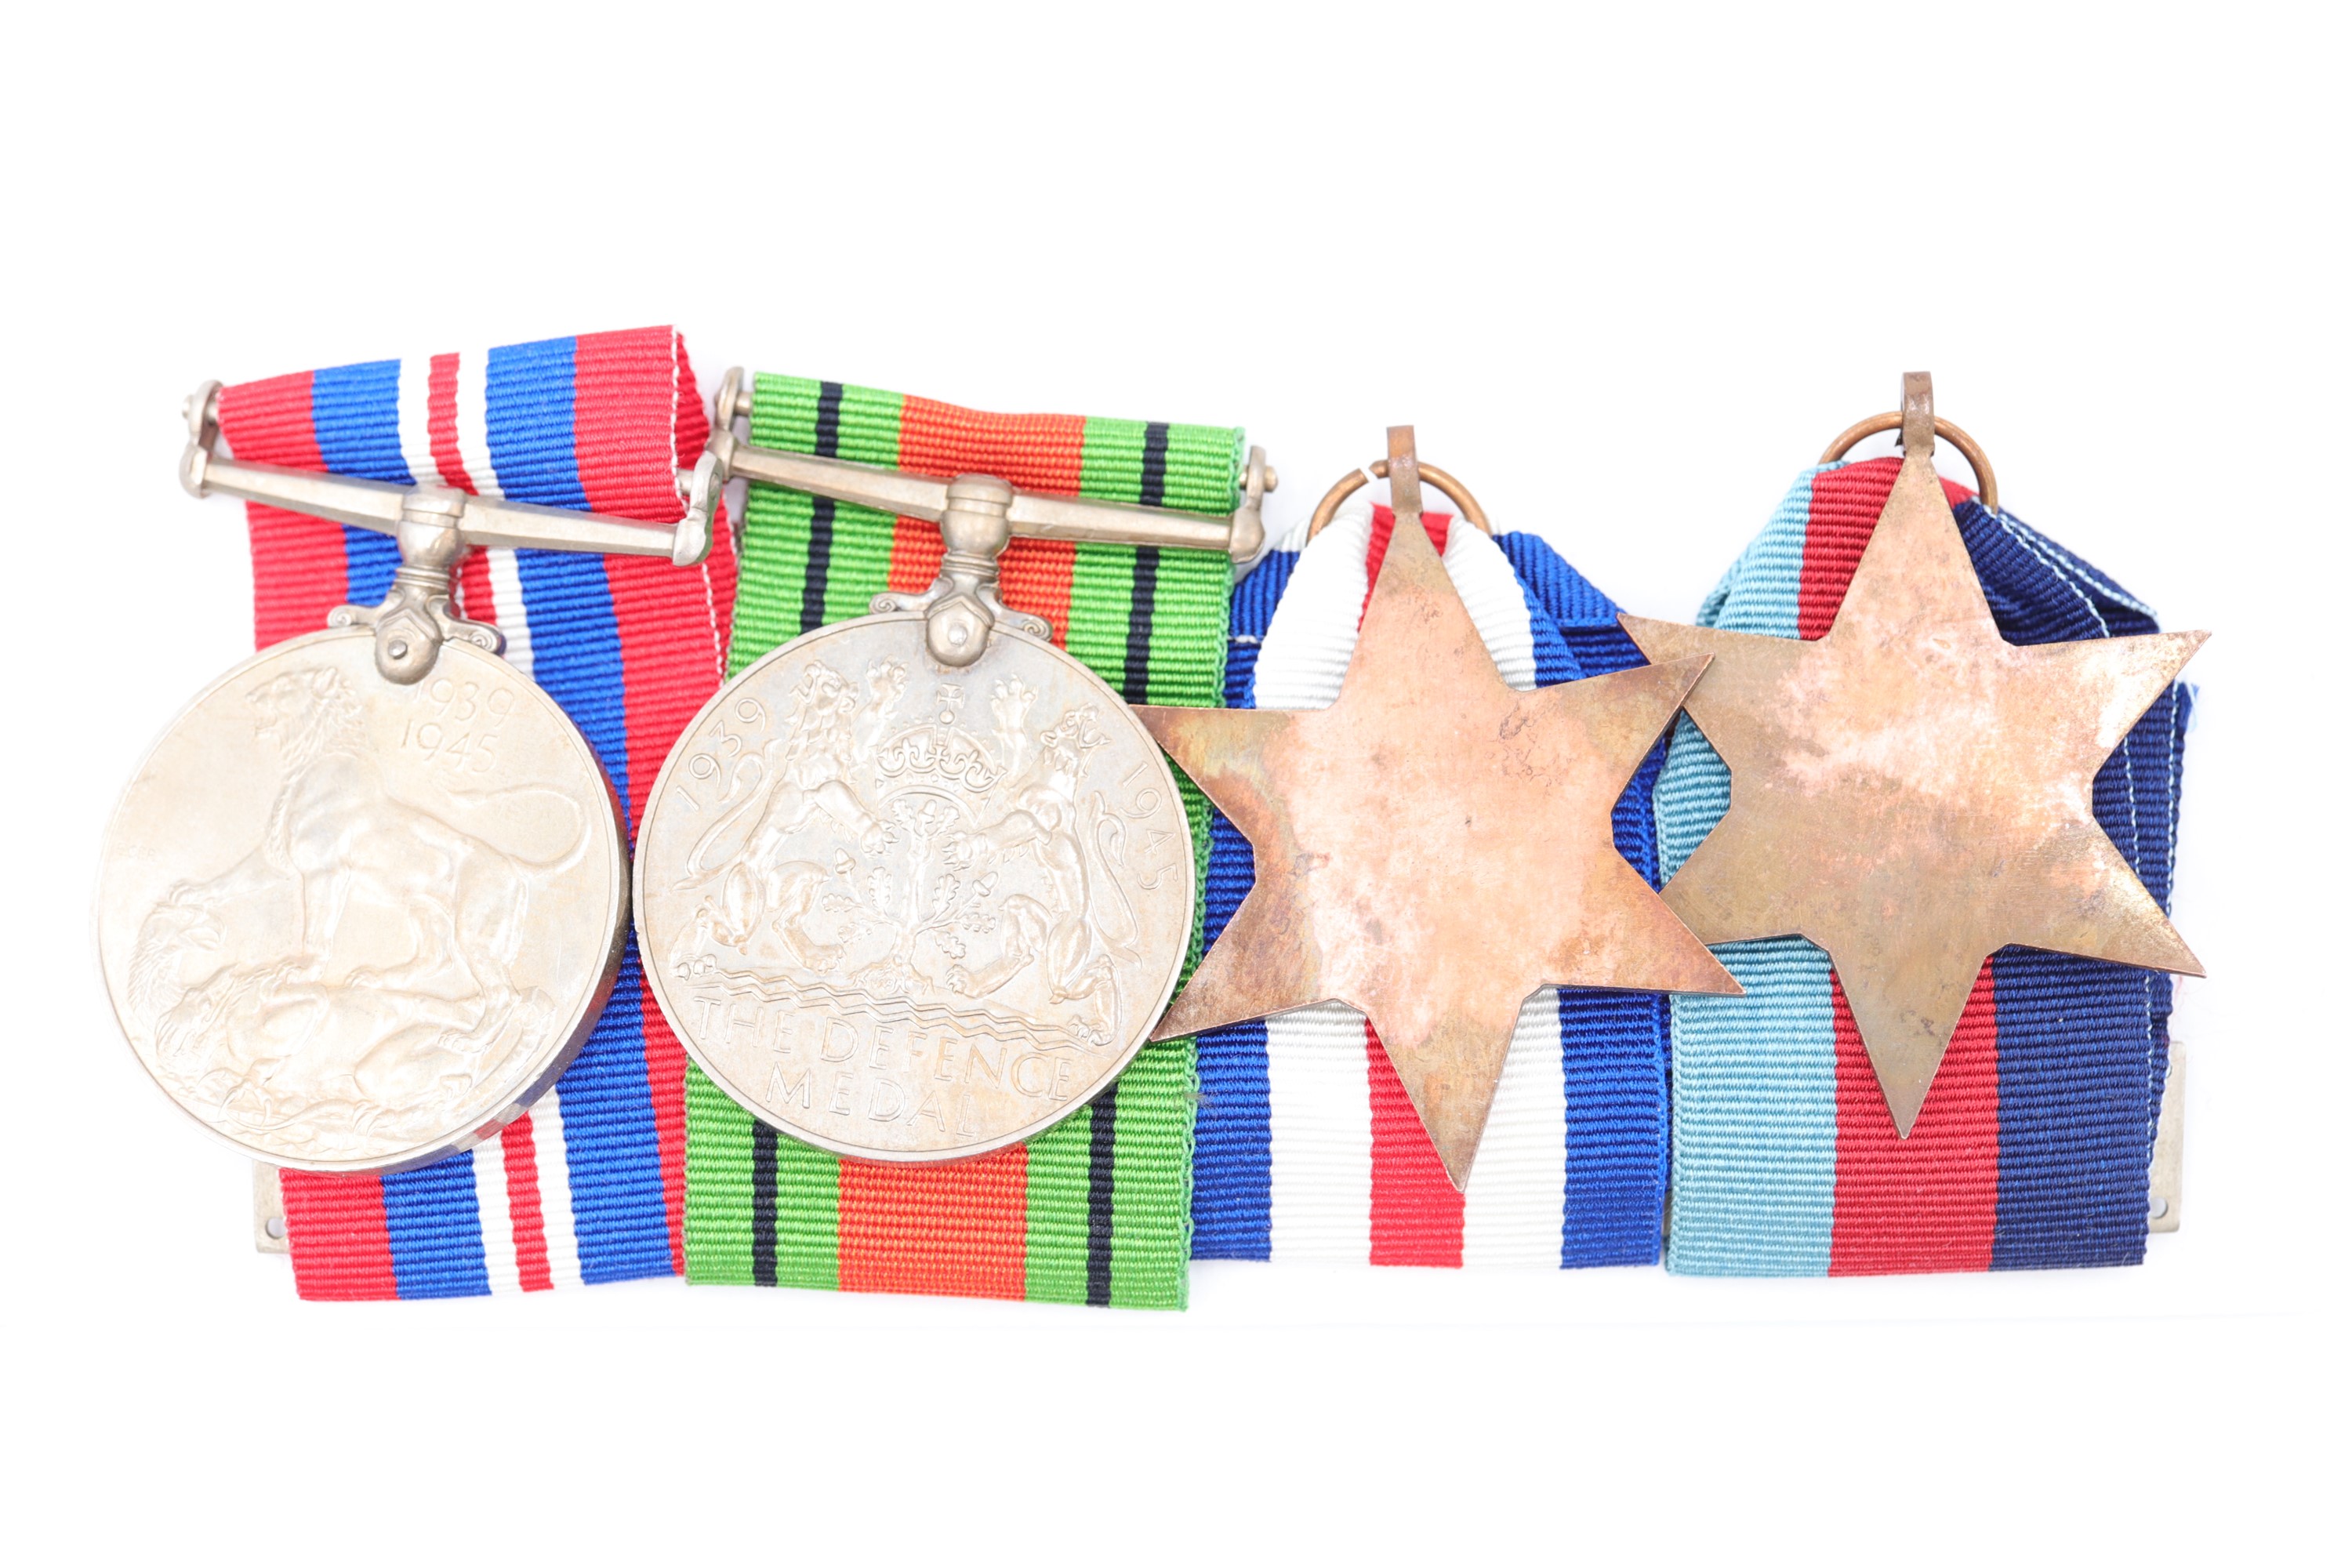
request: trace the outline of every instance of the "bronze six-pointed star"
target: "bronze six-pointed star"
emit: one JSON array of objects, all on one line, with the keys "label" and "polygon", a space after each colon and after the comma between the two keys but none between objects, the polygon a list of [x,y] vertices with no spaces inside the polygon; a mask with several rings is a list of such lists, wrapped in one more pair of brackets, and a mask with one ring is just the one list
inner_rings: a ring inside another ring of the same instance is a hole
[{"label": "bronze six-pointed star", "polygon": [[1706,664],[1690,658],[1521,693],[1506,685],[1422,527],[1409,458],[1391,467],[1399,515],[1338,700],[1328,710],[1297,712],[1145,707],[1137,711],[1160,742],[1252,843],[1255,885],[1155,1031],[1160,1039],[1336,999],[1367,1014],[1454,1184],[1465,1184],[1523,1001],[1544,984],[1737,993],[1738,985],[1614,847],[1611,807]]},{"label": "bronze six-pointed star", "polygon": [[2206,637],[2201,631],[2018,647],[2001,638],[1931,462],[1933,408],[1922,377],[1906,379],[1905,461],[1829,633],[1814,643],[1622,616],[1622,626],[1652,660],[1713,655],[1685,709],[1730,768],[1729,810],[1664,889],[1665,902],[1710,944],[1798,933],[1825,950],[1832,962],[1899,1133],[1908,1136],[1984,960],[2008,943],[2196,975],[2202,969],[2093,816],[2092,781],[2105,761]]}]

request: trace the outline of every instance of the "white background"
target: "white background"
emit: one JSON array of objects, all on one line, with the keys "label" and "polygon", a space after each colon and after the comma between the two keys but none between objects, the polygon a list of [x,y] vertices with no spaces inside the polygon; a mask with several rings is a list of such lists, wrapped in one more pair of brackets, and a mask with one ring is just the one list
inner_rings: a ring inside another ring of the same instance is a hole
[{"label": "white background", "polygon": [[[2049,1559],[2276,1561],[2342,1551],[2344,1155],[2342,586],[2346,574],[2345,34],[2320,8],[1818,7],[1798,16],[1344,9],[1292,18],[1177,1],[1024,18],[990,6],[861,21],[674,3],[630,18],[584,8],[47,9],[14,22],[5,60],[5,449],[15,553],[6,719],[8,1060],[0,1535],[47,1556],[134,1543],[173,1556],[436,1561],[502,1549],[665,1561],[1187,1557]],[[352,1309],[298,1304],[285,1264],[249,1249],[247,1167],[184,1126],[114,1036],[85,933],[99,828],[134,759],[190,692],[250,648],[241,513],[178,492],[179,398],[199,381],[668,320],[684,326],[707,387],[730,363],[858,381],[978,405],[1246,423],[1287,478],[1270,510],[1286,523],[1401,420],[1509,527],[1539,530],[1633,611],[1682,618],[1832,433],[1895,402],[1900,371],[1932,368],[1942,411],[1986,443],[2010,506],[2213,642],[2200,656],[2176,909],[2214,979],[2182,986],[2178,1031],[2191,1048],[2185,1226],[2135,1271],[1796,1282],[1202,1265],[1184,1316],[639,1284],[539,1298]]]}]

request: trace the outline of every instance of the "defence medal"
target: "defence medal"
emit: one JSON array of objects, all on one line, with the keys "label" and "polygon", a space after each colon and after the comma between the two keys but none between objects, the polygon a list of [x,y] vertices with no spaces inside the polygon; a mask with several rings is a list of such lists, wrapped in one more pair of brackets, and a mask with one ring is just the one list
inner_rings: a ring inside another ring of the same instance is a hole
[{"label": "defence medal", "polygon": [[[1979,468],[1986,510],[1997,509],[1985,463],[1963,435],[1935,418],[1930,378],[1916,373],[1904,377],[1902,466],[1831,626],[1815,642],[1622,617],[1627,631],[1651,658],[1714,658],[1685,701],[1692,720],[1730,768],[1728,811],[1666,885],[1665,901],[1710,944],[1801,935],[1828,952],[1898,1135],[1909,1135],[1988,958],[2009,944],[2179,973],[2202,973],[2195,959],[2095,816],[2093,777],[2202,642],[2205,633],[2170,633],[2015,647],[2002,637],[1931,458],[1939,432],[1964,448]],[[1850,430],[1829,456],[1889,423],[1880,418]]]},{"label": "defence medal", "polygon": [[501,634],[451,611],[450,574],[469,546],[620,552],[697,563],[709,547],[707,517],[663,527],[475,496],[218,458],[217,382],[192,396],[182,483],[194,495],[226,494],[394,536],[401,562],[383,604],[334,610],[327,629],[273,647],[218,679],[173,721],[126,788],[105,836],[95,921],[102,967],[125,1038],[163,1090],[215,1135],[266,1163],[321,1172],[395,1171],[426,1163],[482,1141],[520,1114],[579,1051],[613,987],[626,928],[625,852],[616,798],[591,745],[553,700],[501,658]]},{"label": "defence medal", "polygon": [[939,524],[946,552],[928,591],[877,595],[867,616],[807,632],[742,669],[703,710],[668,757],[646,808],[635,870],[640,943],[661,1009],[704,1072],[765,1126],[835,1153],[897,1162],[960,1159],[1028,1139],[1105,1090],[1150,1037],[1185,959],[1195,895],[1192,841],[1172,774],[1118,694],[1051,641],[1051,626],[1005,606],[998,593],[998,555],[1013,536],[1208,550],[1248,560],[1263,542],[1259,504],[1274,476],[1255,448],[1230,519],[1042,494],[981,474],[950,479],[764,447],[735,437],[731,422],[749,412],[749,390],[732,371],[720,384],[711,442],[690,483],[689,518],[709,517],[725,483],[737,477]]},{"label": "defence medal", "polygon": [[1466,1182],[1526,998],[1545,985],[1736,993],[1738,986],[1615,848],[1611,809],[1705,665],[1689,658],[1525,692],[1507,686],[1421,527],[1420,472],[1409,426],[1391,430],[1388,467],[1397,522],[1336,703],[1320,712],[1142,708],[1141,721],[1252,843],[1255,884],[1157,1031],[1165,1038],[1338,999],[1369,1016],[1455,1187]]}]

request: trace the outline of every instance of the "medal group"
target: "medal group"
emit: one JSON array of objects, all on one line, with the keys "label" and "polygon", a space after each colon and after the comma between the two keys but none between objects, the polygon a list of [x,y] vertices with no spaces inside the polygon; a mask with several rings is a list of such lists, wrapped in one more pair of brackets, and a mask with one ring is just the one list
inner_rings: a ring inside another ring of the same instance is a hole
[{"label": "medal group", "polygon": [[[1811,467],[1688,626],[1626,616],[1532,532],[1496,532],[1467,488],[1391,428],[1384,458],[1333,486],[1297,539],[1268,544],[1260,512],[1276,473],[1234,427],[994,414],[838,383],[729,371],[706,405],[677,333],[661,327],[323,370],[195,393],[183,483],[248,502],[259,653],[199,694],[140,766],[109,828],[97,910],[101,963],[122,1033],[154,1081],[197,1123],[257,1163],[257,1226],[312,1299],[424,1298],[648,1277],[1181,1308],[1192,1258],[1667,1268],[1690,1273],[1864,1273],[2135,1263],[2174,1201],[2150,1163],[2178,1140],[2168,976],[2200,972],[2166,915],[2195,633],[2169,633],[2116,584],[2001,510],[1984,452],[1936,413],[1925,374]],[[1936,475],[1938,437],[1969,458],[1974,491]],[[1891,428],[1902,457],[1845,461],[1855,441]]]}]

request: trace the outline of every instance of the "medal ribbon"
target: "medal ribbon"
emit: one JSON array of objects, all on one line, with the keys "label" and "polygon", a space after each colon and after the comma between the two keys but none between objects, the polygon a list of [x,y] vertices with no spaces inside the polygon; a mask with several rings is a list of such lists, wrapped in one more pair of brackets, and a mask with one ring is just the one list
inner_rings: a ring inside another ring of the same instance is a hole
[{"label": "medal ribbon", "polygon": [[[284,1172],[282,1184],[298,1289],[310,1299],[458,1296],[675,1273],[681,1265],[685,1152],[683,1053],[643,985],[632,937],[612,996],[589,1041],[553,1089],[495,1139],[424,1168],[380,1177]],[[404,484],[425,484],[667,524],[683,514],[673,474],[697,458],[709,428],[681,338],[662,327],[319,370],[225,388],[220,402],[221,430],[236,458]],[[720,526],[709,560],[694,570],[654,559],[527,550],[472,551],[460,568],[457,602],[470,617],[500,625],[509,661],[546,689],[590,740],[625,806],[629,832],[674,738],[719,684],[736,574],[731,535]],[[332,606],[381,601],[399,559],[392,538],[248,502],[258,647],[321,629]]]},{"label": "medal ribbon", "polygon": [[[1192,1186],[1192,1040],[1149,1045],[1094,1102],[1023,1145],[939,1165],[845,1160],[773,1131],[688,1068],[686,1272],[695,1281],[956,1294],[1138,1307],[1181,1307],[1185,1298]],[[1225,515],[1236,505],[1242,433],[1231,428],[1055,416],[998,416],[853,385],[761,374],[753,395],[752,439],[764,446],[942,476],[987,471],[1024,489]],[[1223,697],[1230,562],[1209,552],[1015,538],[1001,558],[1003,596],[1010,606],[1045,616],[1061,646],[1130,701],[1216,706]],[[927,589],[944,554],[937,525],[754,483],[750,489],[730,672],[805,631],[865,614],[877,593]],[[1200,863],[1206,859],[1208,805],[1180,779]],[[1197,905],[1190,970],[1200,951]]]},{"label": "medal ribbon", "polygon": [[[1798,937],[1717,946],[1746,996],[1674,998],[1675,1179],[1668,1267],[1690,1274],[1848,1274],[2127,1264],[2141,1260],[2147,1231],[2148,1163],[2167,1065],[2172,982],[2158,972],[2011,946],[1988,960],[1909,1138],[1899,1140],[1828,955]],[[1809,469],[1701,607],[1699,625],[1813,640],[1828,631],[1900,468],[1892,458]],[[2007,514],[1988,512],[1969,492],[1948,480],[1944,487],[1998,626],[2009,642],[2025,645],[2155,632],[2157,617],[2111,580]],[[2189,689],[2178,683],[2153,705],[2096,776],[2093,799],[2097,819],[2158,902],[2168,907]],[[1679,867],[1727,807],[1729,773],[1688,719],[1679,719],[1656,806],[1668,871]]]},{"label": "medal ribbon", "polygon": [[[1333,1002],[1202,1036],[1193,1218],[1195,1257],[1450,1267],[1495,1263],[1562,1268],[1657,1261],[1667,1173],[1666,1014],[1655,994],[1546,987],[1526,1002],[1465,1193],[1454,1189],[1376,1036],[1360,1012]],[[1235,591],[1226,698],[1232,707],[1326,708],[1336,699],[1394,521],[1390,510],[1357,502],[1301,551],[1272,552]],[[1532,533],[1489,538],[1468,523],[1427,512],[1423,521],[1504,679],[1520,690],[1638,666],[1643,660],[1615,623],[1616,607]],[[1208,929],[1221,931],[1254,882],[1250,846],[1220,815],[1215,820],[1208,882]],[[1659,865],[1650,808],[1662,748],[1637,771],[1614,813],[1618,849],[1654,884]]]}]

